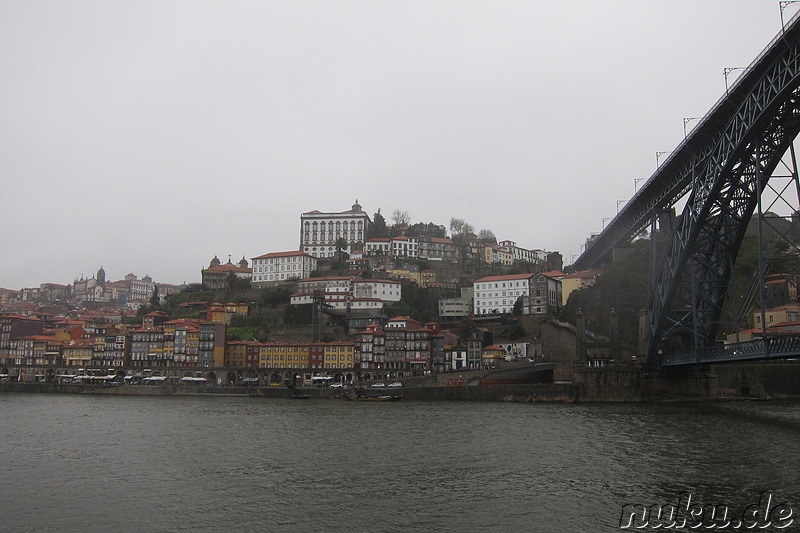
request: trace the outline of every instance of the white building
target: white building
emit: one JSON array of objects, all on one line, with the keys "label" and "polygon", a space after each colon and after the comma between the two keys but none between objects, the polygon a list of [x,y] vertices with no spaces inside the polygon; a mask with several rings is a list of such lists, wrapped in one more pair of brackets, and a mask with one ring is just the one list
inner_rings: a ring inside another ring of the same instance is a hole
[{"label": "white building", "polygon": [[529,273],[523,274],[491,276],[474,281],[474,313],[478,315],[512,313],[515,302],[521,297],[526,298],[530,296],[530,280],[536,274]]},{"label": "white building", "polygon": [[336,309],[356,311],[361,310],[382,310],[386,302],[398,302],[401,297],[401,283],[387,280],[355,279],[348,277],[328,277],[326,278],[313,278],[301,280],[298,284],[299,291],[291,296],[290,303],[294,305],[313,303],[313,297],[315,289],[321,291],[325,303]]},{"label": "white building", "polygon": [[363,279],[353,280],[353,297],[356,299],[372,299],[376,298],[385,302],[399,302],[401,298],[401,285],[399,282],[387,280]]},{"label": "white building", "polygon": [[390,255],[398,257],[411,258],[417,258],[419,255],[419,243],[417,237],[398,236],[390,238],[379,238],[371,239],[365,243],[365,253],[369,256],[377,256]]},{"label": "white building", "polygon": [[364,251],[367,256],[379,256],[390,255],[392,247],[392,239],[388,238],[374,238],[366,241]]},{"label": "white building", "polygon": [[337,239],[342,238],[347,242],[347,247],[343,250],[349,254],[355,250],[363,249],[367,231],[371,221],[356,200],[351,209],[347,211],[332,213],[325,213],[315,210],[301,214],[300,241],[300,250],[318,258],[334,257],[336,250],[335,243]]},{"label": "white building", "polygon": [[270,253],[252,258],[252,276],[251,287],[258,288],[269,286],[291,280],[297,280],[308,277],[317,267],[317,258],[300,251]]},{"label": "white building", "polygon": [[291,296],[290,301],[291,305],[308,304],[313,302],[312,296],[317,289],[322,292],[324,302],[336,308],[344,309],[347,305],[347,303],[352,297],[352,284],[353,278],[349,276],[341,276],[337,277],[306,278],[299,281],[297,285],[299,292]]},{"label": "white building", "polygon": [[547,253],[541,250],[530,250],[519,247],[514,241],[508,240],[500,241],[499,246],[504,249],[513,256],[513,261],[516,262],[522,261],[532,263],[538,263],[546,261]]},{"label": "white building", "polygon": [[462,318],[470,315],[472,311],[472,307],[470,303],[462,298],[451,298],[447,299],[442,299],[438,301],[438,313],[441,318]]}]

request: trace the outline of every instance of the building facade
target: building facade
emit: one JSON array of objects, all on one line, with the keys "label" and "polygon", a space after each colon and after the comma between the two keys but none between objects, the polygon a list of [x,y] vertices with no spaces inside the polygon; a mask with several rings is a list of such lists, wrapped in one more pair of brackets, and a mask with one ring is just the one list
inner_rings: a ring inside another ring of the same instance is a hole
[{"label": "building facade", "polygon": [[317,269],[317,258],[302,251],[289,251],[270,253],[252,258],[252,276],[251,287],[258,288],[272,286],[289,281],[296,281],[310,276],[313,271]]},{"label": "building facade", "polygon": [[338,239],[343,239],[348,244],[343,250],[348,254],[354,251],[363,249],[368,229],[371,222],[369,217],[356,200],[350,210],[339,212],[322,212],[315,210],[301,214],[300,229],[300,250],[316,258],[333,258],[337,250],[335,244]]}]

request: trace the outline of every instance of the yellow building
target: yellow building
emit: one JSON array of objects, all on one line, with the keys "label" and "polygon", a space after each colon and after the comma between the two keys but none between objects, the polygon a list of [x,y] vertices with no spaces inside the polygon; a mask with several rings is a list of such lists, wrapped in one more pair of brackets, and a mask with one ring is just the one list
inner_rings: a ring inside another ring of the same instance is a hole
[{"label": "yellow building", "polygon": [[353,343],[335,342],[325,343],[325,369],[350,369],[354,368],[355,361],[354,357],[355,349]]},{"label": "yellow building", "polygon": [[506,351],[501,347],[494,345],[483,347],[482,352],[482,366],[485,368],[495,368],[501,361],[505,361]]},{"label": "yellow building", "polygon": [[561,278],[562,292],[562,306],[567,304],[568,299],[571,293],[577,290],[592,286],[596,283],[597,277],[601,274],[601,270],[586,270],[567,275]]},{"label": "yellow building", "polygon": [[246,316],[249,311],[249,305],[245,303],[229,303],[225,304],[217,303],[213,303],[206,309],[207,320],[215,322],[221,322],[230,325],[232,317],[236,315]]},{"label": "yellow building", "polygon": [[247,354],[247,350],[249,343],[245,341],[230,341],[226,343],[224,367],[242,368],[246,366]]},{"label": "yellow building", "polygon": [[65,365],[69,366],[84,367],[90,364],[93,354],[95,344],[92,339],[79,339],[70,341],[62,349],[62,357]]},{"label": "yellow building", "polygon": [[504,248],[496,245],[490,245],[488,244],[483,247],[484,262],[491,264],[499,264],[508,266],[513,265],[513,254]]},{"label": "yellow building", "polygon": [[[800,321],[800,305],[794,304],[767,309],[764,313],[766,326],[769,327],[779,324]],[[753,314],[753,320],[754,328],[758,329],[762,328],[761,315],[761,310],[756,310]]]},{"label": "yellow building", "polygon": [[287,360],[287,348],[285,344],[271,342],[269,343],[264,343],[260,352],[260,366],[263,368],[286,368]]},{"label": "yellow building", "polygon": [[490,264],[493,263],[493,246],[491,245],[484,245],[483,248],[483,261]]}]

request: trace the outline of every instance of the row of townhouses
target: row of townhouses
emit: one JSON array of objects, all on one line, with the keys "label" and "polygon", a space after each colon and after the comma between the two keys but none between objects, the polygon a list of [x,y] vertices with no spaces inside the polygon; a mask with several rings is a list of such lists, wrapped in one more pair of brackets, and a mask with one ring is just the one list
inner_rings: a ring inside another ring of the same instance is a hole
[{"label": "row of townhouses", "polygon": [[167,320],[163,313],[153,312],[144,317],[141,325],[92,327],[78,325],[45,330],[43,320],[6,313],[0,314],[0,365],[85,369],[105,369],[104,374],[126,370],[140,372],[171,368],[194,369],[208,368],[298,370],[310,373],[307,380],[315,375],[348,372],[350,376],[379,375],[406,376],[471,368],[490,367],[501,361],[527,357],[527,344],[494,345],[487,329],[477,329],[465,341],[434,323],[423,324],[408,317],[396,317],[381,324],[373,323],[353,335],[351,341],[320,342],[285,342],[226,341],[226,324],[222,321],[191,319]]}]

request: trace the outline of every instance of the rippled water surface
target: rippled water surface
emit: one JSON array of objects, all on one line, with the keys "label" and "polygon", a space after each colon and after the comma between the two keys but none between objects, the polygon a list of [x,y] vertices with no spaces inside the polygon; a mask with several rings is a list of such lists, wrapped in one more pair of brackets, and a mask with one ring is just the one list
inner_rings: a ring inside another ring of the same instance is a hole
[{"label": "rippled water surface", "polygon": [[0,446],[0,531],[338,531],[361,532],[455,531],[482,532],[619,531],[621,508],[625,503],[666,503],[686,490],[706,501],[743,509],[767,489],[800,512],[800,403],[745,403],[582,405],[436,402],[356,403],[334,400],[291,401],[286,399],[185,397],[101,397],[62,395],[0,394],[1,439]]}]

